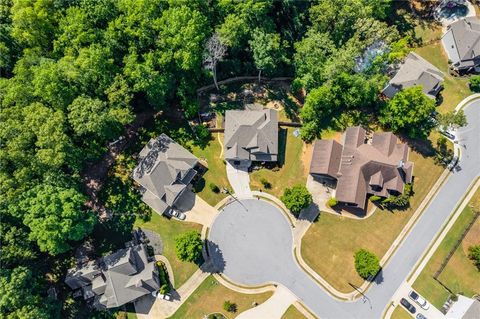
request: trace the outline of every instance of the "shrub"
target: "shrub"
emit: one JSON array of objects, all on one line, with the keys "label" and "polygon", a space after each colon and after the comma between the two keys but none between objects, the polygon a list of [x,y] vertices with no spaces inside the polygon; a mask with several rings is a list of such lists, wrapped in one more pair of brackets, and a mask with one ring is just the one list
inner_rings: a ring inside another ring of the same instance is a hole
[{"label": "shrub", "polygon": [[361,249],[356,252],[354,256],[355,260],[355,268],[357,272],[361,277],[365,279],[375,276],[380,269],[379,259],[376,255],[364,249]]},{"label": "shrub", "polygon": [[160,288],[159,290],[160,294],[163,294],[164,295],[168,293],[169,292],[170,292],[169,286],[167,284],[163,284]]},{"label": "shrub", "polygon": [[223,304],[223,309],[226,311],[234,313],[237,311],[237,305],[234,303],[228,300],[226,300]]},{"label": "shrub", "polygon": [[301,210],[309,206],[312,201],[312,197],[308,190],[305,186],[301,185],[296,185],[291,188],[287,188],[284,192],[280,199],[285,205],[292,213],[293,215],[298,216]]},{"label": "shrub", "polygon": [[270,182],[264,178],[261,178],[260,183],[261,181],[261,183],[265,189],[271,189],[272,186]]},{"label": "shrub", "polygon": [[179,259],[183,261],[192,262],[197,262],[201,259],[203,243],[200,234],[196,231],[190,231],[175,237],[175,244],[176,254]]},{"label": "shrub", "polygon": [[469,82],[470,89],[474,92],[480,92],[480,75],[475,75],[470,78],[470,84]]},{"label": "shrub", "polygon": [[469,258],[473,261],[475,265],[478,269],[480,272],[480,245],[469,246]]},{"label": "shrub", "polygon": [[332,197],[328,200],[327,204],[329,207],[333,207],[337,205],[338,204],[338,200],[337,202],[336,198]]},{"label": "shrub", "polygon": [[215,184],[214,183],[210,183],[209,186],[210,190],[215,193],[219,193],[220,192],[220,188]]},{"label": "shrub", "polygon": [[374,195],[369,198],[371,202],[376,202],[382,199],[380,196]]}]

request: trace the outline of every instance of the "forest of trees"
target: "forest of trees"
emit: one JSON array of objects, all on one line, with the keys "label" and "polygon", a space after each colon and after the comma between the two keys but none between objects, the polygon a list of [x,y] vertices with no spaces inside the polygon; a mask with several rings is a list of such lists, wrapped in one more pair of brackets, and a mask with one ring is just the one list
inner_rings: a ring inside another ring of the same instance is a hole
[{"label": "forest of trees", "polygon": [[[325,126],[332,125],[337,128],[362,123],[364,111],[386,107],[377,94],[386,82],[385,67],[407,54],[412,36],[387,19],[392,5],[390,1],[366,0],[320,0],[310,1],[264,0],[5,0],[0,3],[0,201],[1,229],[0,312],[7,318],[72,318],[77,316],[75,302],[61,293],[56,301],[46,297],[51,286],[60,287],[67,268],[73,259],[73,251],[92,233],[99,222],[96,214],[84,205],[87,200],[81,177],[86,164],[98,161],[105,152],[109,143],[121,135],[125,128],[141,111],[179,109],[187,119],[195,116],[198,110],[196,90],[200,86],[233,76],[258,74],[259,78],[278,75],[294,77],[292,91],[306,95],[305,104],[299,113],[303,123],[302,138],[308,142],[317,137]],[[368,48],[380,44],[385,50],[359,70],[357,62]],[[392,117],[393,107],[378,114]],[[392,128],[402,130],[400,124]]]}]

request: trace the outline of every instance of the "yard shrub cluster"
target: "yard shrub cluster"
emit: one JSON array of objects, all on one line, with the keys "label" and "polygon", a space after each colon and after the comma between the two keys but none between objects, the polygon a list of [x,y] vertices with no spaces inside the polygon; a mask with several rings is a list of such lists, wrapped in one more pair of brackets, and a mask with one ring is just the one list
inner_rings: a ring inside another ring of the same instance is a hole
[{"label": "yard shrub cluster", "polygon": [[480,75],[475,75],[471,76],[469,86],[470,84],[470,89],[474,92],[480,92]]},{"label": "yard shrub cluster", "polygon": [[374,254],[365,249],[361,249],[356,252],[354,256],[355,264],[355,268],[360,277],[365,278],[363,279],[368,279],[376,275],[380,269],[379,258]]},{"label": "yard shrub cluster", "polygon": [[333,207],[337,205],[338,204],[338,200],[336,198],[332,197],[328,200],[327,204],[329,207]]},{"label": "yard shrub cluster", "polygon": [[382,204],[385,208],[390,209],[402,209],[407,208],[410,202],[410,198],[413,194],[413,185],[411,184],[405,184],[403,193],[399,195],[392,195],[386,198],[382,201]]},{"label": "yard shrub cluster", "polygon": [[234,303],[228,300],[225,300],[223,304],[223,308],[224,310],[229,312],[234,313],[237,311],[237,305]]},{"label": "yard shrub cluster", "polygon": [[272,184],[265,178],[261,178],[260,183],[261,181],[262,186],[266,189],[270,189],[272,188]]},{"label": "yard shrub cluster", "polygon": [[159,289],[160,294],[165,294],[169,292],[170,292],[171,288],[170,280],[169,279],[168,272],[164,263],[160,261],[156,261],[158,262],[156,263],[159,275],[160,287],[160,291]]},{"label": "yard shrub cluster", "polygon": [[209,186],[210,190],[215,193],[219,193],[220,192],[220,188],[215,184],[214,183],[210,183]]},{"label": "yard shrub cluster", "polygon": [[480,272],[480,245],[474,245],[470,247],[469,248],[469,257],[473,262]]},{"label": "yard shrub cluster", "polygon": [[297,185],[290,188],[286,188],[283,194],[280,199],[291,212],[293,215],[298,217],[302,209],[307,208],[312,202],[312,196],[304,185]]},{"label": "yard shrub cluster", "polygon": [[194,263],[198,263],[202,258],[202,252],[203,242],[200,235],[197,231],[190,231],[183,234],[179,235],[175,237],[175,247],[177,256],[180,260]]}]

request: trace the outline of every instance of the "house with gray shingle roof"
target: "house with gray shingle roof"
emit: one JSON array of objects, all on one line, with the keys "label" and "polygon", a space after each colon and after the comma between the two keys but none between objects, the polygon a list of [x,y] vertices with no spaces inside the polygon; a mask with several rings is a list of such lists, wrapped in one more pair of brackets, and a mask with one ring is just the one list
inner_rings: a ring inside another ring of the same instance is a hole
[{"label": "house with gray shingle roof", "polygon": [[320,140],[315,142],[310,169],[311,176],[326,177],[337,181],[335,198],[340,202],[363,209],[365,208],[367,194],[379,196],[384,198],[402,193],[405,183],[412,183],[413,163],[408,160],[408,145],[398,142],[397,137],[390,132],[375,132],[370,143],[366,143],[366,131],[360,127],[349,127],[343,136],[343,145],[333,140]]},{"label": "house with gray shingle roof", "polygon": [[424,59],[420,56],[412,52],[407,55],[407,56],[395,75],[389,82],[382,92],[386,97],[391,98],[397,93],[403,89],[420,85],[427,96],[434,99],[441,89],[444,75],[440,70]]},{"label": "house with gray shingle roof", "polygon": [[173,208],[181,196],[197,173],[195,168],[198,163],[198,159],[187,150],[163,133],[156,138],[149,141],[139,154],[139,162],[133,173],[133,177],[136,182],[141,185],[142,200],[154,210],[160,214],[162,214]]},{"label": "house with gray shingle roof", "polygon": [[277,161],[278,155],[278,112],[271,109],[263,110],[229,110],[225,112],[224,159],[231,161]]},{"label": "house with gray shingle roof", "polygon": [[447,53],[451,68],[462,73],[467,72],[471,72],[475,70],[480,71],[480,19],[476,17],[466,17],[449,25],[446,32],[442,37],[442,43],[444,48]]},{"label": "house with gray shingle roof", "polygon": [[98,309],[115,308],[134,301],[141,297],[159,289],[160,285],[157,267],[154,261],[149,261],[147,254],[145,244],[139,244],[127,248],[118,250],[112,254],[93,261],[88,262],[86,265],[70,269],[67,274],[65,282],[71,289],[79,291],[85,300],[93,300],[93,305]]}]

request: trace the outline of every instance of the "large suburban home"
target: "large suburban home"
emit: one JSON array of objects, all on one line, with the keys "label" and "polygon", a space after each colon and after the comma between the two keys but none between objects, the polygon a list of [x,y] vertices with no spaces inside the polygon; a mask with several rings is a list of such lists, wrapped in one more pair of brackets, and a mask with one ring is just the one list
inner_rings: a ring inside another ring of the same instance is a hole
[{"label": "large suburban home", "polygon": [[227,161],[249,162],[253,161],[266,162],[277,161],[278,155],[278,112],[271,109],[266,109],[262,110],[229,110],[225,112],[224,157]]},{"label": "large suburban home", "polygon": [[147,254],[145,244],[139,244],[123,249],[119,250],[112,254],[101,258],[97,260],[91,261],[82,266],[70,269],[67,274],[65,282],[74,291],[74,296],[81,296],[88,301],[93,301],[93,306],[98,309],[115,308],[134,301],[143,296],[158,290],[160,285],[157,267],[154,261],[149,261]]},{"label": "large suburban home", "polygon": [[460,73],[475,72],[480,72],[480,19],[476,17],[466,17],[449,25],[447,28],[447,32],[443,35],[442,40],[443,45],[448,57],[452,69]]},{"label": "large suburban home", "polygon": [[336,181],[336,192],[335,196],[338,201],[349,206],[354,206],[365,210],[367,194],[379,196],[384,198],[402,193],[405,183],[412,183],[413,163],[408,160],[409,149],[405,143],[398,143],[397,137],[390,132],[374,133],[371,141],[366,141],[366,131],[360,127],[349,127],[343,135],[343,145],[334,140],[319,140],[315,141],[310,170],[311,175]]},{"label": "large suburban home", "polygon": [[442,87],[443,78],[443,74],[440,70],[424,59],[411,51],[407,56],[395,75],[389,82],[382,92],[386,97],[391,98],[397,93],[403,89],[420,85],[427,96],[433,99],[435,99]]},{"label": "large suburban home", "polygon": [[165,134],[162,134],[156,138],[149,141],[139,154],[139,163],[133,172],[133,177],[136,182],[141,185],[142,200],[160,215],[175,207],[176,203],[180,200],[181,196],[197,173],[198,159],[187,150],[175,142]]}]

